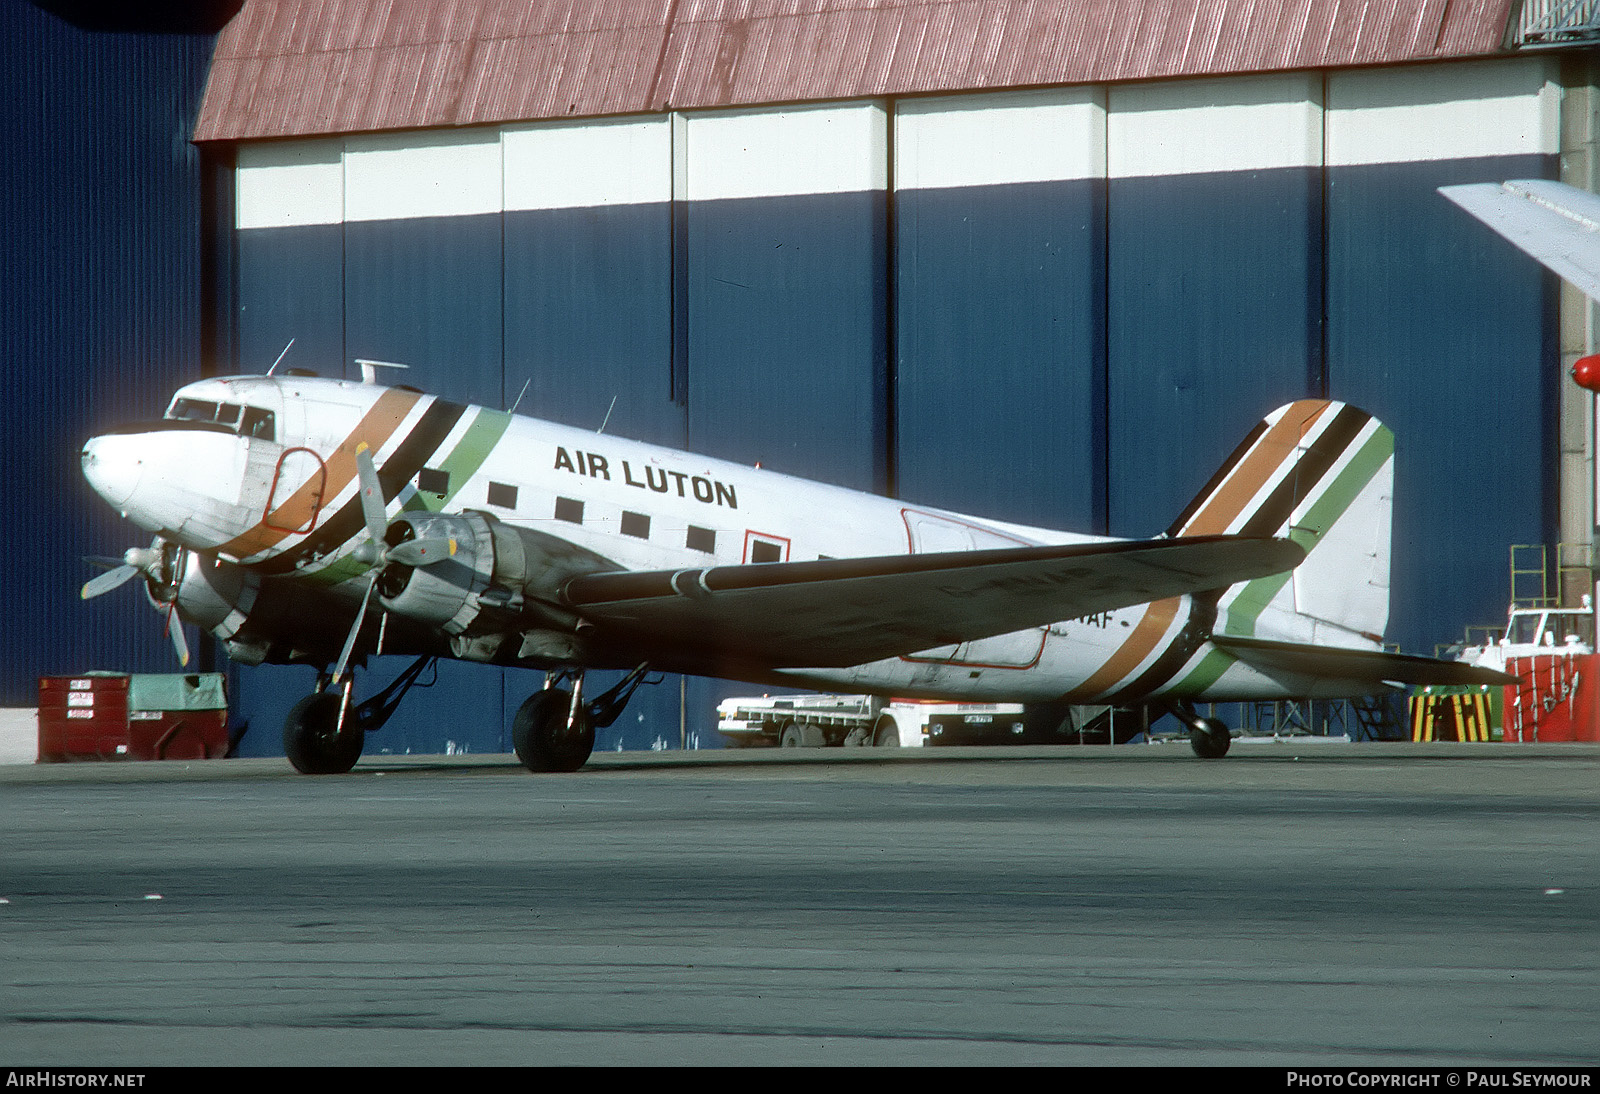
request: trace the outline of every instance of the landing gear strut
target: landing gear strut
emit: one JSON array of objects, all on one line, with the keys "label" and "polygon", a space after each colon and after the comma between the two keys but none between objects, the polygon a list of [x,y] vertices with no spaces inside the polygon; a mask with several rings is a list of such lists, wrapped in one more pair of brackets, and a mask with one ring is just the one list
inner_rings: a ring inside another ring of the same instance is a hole
[{"label": "landing gear strut", "polygon": [[291,709],[283,728],[284,752],[296,770],[306,774],[341,774],[350,771],[362,754],[365,734],[381,727],[399,706],[400,700],[434,659],[425,655],[419,658],[378,694],[359,704],[352,704],[353,677],[347,675],[344,684],[331,686],[327,675],[319,676],[317,690],[301,700]]},{"label": "landing gear strut", "polygon": [[1226,756],[1232,741],[1228,726],[1219,719],[1201,717],[1190,703],[1173,703],[1168,710],[1189,727],[1191,748],[1197,756],[1203,759],[1217,759]]},{"label": "landing gear strut", "polygon": [[[518,759],[532,772],[572,772],[582,767],[592,753],[596,729],[611,725],[622,712],[635,690],[645,681],[649,666],[642,664],[615,686],[594,700],[586,702],[583,695],[583,670],[565,670],[547,674],[545,688],[535,693],[521,705],[513,720],[513,742]],[[571,680],[571,691],[558,686],[564,680]]]}]

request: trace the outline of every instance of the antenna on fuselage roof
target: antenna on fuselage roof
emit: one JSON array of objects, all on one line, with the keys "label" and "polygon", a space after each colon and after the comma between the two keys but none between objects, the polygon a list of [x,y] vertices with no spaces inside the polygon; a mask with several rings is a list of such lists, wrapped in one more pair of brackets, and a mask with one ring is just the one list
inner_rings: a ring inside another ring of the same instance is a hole
[{"label": "antenna on fuselage roof", "polygon": [[410,369],[408,364],[367,359],[355,359],[355,363],[361,368],[363,384],[375,384],[377,380],[377,368]]},{"label": "antenna on fuselage roof", "polygon": [[602,434],[608,423],[618,397],[614,395],[610,405],[601,425],[597,430],[597,434]]},{"label": "antenna on fuselage roof", "polygon": [[531,376],[526,379],[518,396],[511,406],[507,413],[514,414],[528,388],[531,383]]},{"label": "antenna on fuselage roof", "polygon": [[288,353],[296,338],[291,338],[267,372],[266,376],[271,377],[276,368],[282,361]]}]

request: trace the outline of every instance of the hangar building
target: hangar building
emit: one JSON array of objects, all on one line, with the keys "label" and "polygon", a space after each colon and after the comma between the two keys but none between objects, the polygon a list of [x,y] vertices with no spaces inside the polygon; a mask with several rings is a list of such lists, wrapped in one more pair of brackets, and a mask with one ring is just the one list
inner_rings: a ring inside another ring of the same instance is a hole
[{"label": "hangar building", "polygon": [[[294,339],[286,363],[337,376],[359,357],[408,363],[407,382],[444,396],[523,412],[1001,519],[1132,536],[1159,533],[1264,412],[1299,396],[1334,396],[1377,413],[1397,434],[1391,642],[1419,654],[1505,615],[1508,545],[1594,539],[1591,399],[1562,379],[1561,363],[1591,348],[1589,305],[1435,192],[1440,185],[1537,176],[1594,188],[1593,6],[1498,0],[652,0],[193,4],[158,25],[68,2],[17,5],[4,14],[13,140],[33,153],[8,164],[22,205],[7,238],[7,458],[28,557],[13,556],[5,701],[26,702],[34,674],[92,666],[167,670],[158,624],[137,597],[79,606],[80,556],[130,545],[75,475],[77,441],[109,420],[158,414],[172,386],[199,375],[265,370]],[[536,682],[529,674],[451,664],[372,745],[397,751],[505,751],[510,713]],[[673,678],[643,693],[596,747],[669,747],[708,724],[721,684]],[[233,670],[247,754],[275,754],[282,713],[311,686],[308,669]]]}]

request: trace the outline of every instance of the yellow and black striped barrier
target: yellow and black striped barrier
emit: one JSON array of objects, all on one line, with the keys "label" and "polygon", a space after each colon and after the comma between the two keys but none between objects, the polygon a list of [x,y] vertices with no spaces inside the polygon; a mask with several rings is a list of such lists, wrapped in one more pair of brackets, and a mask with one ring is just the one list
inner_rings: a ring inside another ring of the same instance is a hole
[{"label": "yellow and black striped barrier", "polygon": [[1409,696],[1408,703],[1413,742],[1454,741],[1487,742],[1496,736],[1495,708],[1499,706],[1499,688],[1492,695],[1482,689],[1456,689],[1432,688]]}]

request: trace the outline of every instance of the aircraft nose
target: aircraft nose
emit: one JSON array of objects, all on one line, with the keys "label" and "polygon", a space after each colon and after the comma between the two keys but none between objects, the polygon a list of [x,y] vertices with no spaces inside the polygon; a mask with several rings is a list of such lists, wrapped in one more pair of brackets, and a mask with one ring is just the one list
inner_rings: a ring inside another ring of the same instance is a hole
[{"label": "aircraft nose", "polygon": [[138,485],[143,469],[143,464],[134,444],[135,437],[112,434],[91,438],[84,445],[81,455],[82,472],[92,488],[110,504],[120,509],[124,507]]}]

